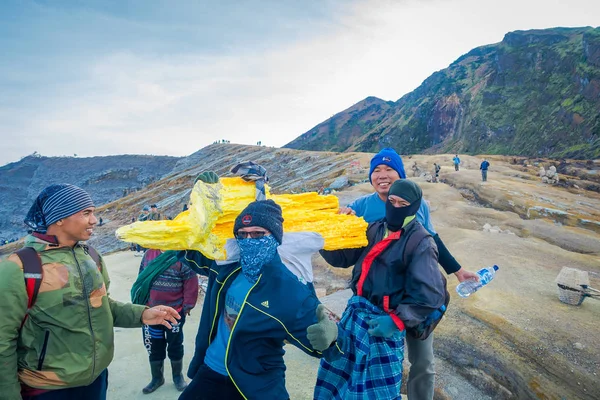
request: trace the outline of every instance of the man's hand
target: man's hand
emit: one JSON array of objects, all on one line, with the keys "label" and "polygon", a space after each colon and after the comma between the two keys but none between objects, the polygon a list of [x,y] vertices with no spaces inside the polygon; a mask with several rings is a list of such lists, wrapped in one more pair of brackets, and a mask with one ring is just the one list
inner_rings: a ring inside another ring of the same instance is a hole
[{"label": "man's hand", "polygon": [[156,306],[145,310],[142,315],[142,322],[146,325],[163,325],[171,330],[173,324],[177,324],[181,317],[178,312],[174,309],[170,307],[166,306]]},{"label": "man's hand", "polygon": [[195,183],[199,180],[205,183],[210,184],[215,184],[219,182],[219,176],[213,171],[207,171],[200,173],[196,178],[194,182]]},{"label": "man's hand", "polygon": [[352,208],[346,207],[342,207],[338,210],[338,214],[351,215],[356,215],[356,213]]},{"label": "man's hand", "polygon": [[454,274],[457,278],[459,282],[463,282],[463,281],[471,279],[476,279],[474,280],[479,281],[479,277],[477,274],[470,271],[466,270],[462,267],[461,269],[454,273]]},{"label": "man's hand", "polygon": [[338,333],[337,324],[330,319],[326,308],[323,304],[319,304],[316,311],[318,323],[312,325],[307,328],[307,337],[314,349],[320,351],[324,351],[329,348],[332,343],[337,339]]}]

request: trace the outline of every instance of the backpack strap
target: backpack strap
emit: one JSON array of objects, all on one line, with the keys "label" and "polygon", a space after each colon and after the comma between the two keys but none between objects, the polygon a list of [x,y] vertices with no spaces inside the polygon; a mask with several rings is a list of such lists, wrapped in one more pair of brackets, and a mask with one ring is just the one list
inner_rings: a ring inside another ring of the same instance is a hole
[{"label": "backpack strap", "polygon": [[425,238],[432,235],[425,229],[423,228],[417,230],[410,235],[405,246],[403,250],[403,254],[402,258],[404,266],[408,266],[412,260],[413,254],[420,242]]},{"label": "backpack strap", "polygon": [[42,281],[42,264],[41,259],[35,249],[28,247],[24,247],[15,253],[21,260],[23,267],[25,285],[28,297],[28,302],[27,306],[28,310],[32,307],[36,300]]},{"label": "backpack strap", "polygon": [[96,264],[99,271],[102,272],[102,264],[100,258],[100,256],[96,249],[91,246],[87,245],[86,245],[85,249],[92,258]]}]

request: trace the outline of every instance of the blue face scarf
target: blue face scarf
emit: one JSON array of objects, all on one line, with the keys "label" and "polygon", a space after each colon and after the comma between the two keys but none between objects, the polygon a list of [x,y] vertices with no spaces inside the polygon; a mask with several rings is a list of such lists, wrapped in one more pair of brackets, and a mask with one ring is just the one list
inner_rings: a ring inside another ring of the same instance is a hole
[{"label": "blue face scarf", "polygon": [[258,239],[247,238],[237,240],[240,250],[240,260],[242,271],[247,279],[252,283],[256,283],[260,274],[265,264],[269,263],[273,259],[277,252],[277,247],[279,244],[271,234]]}]

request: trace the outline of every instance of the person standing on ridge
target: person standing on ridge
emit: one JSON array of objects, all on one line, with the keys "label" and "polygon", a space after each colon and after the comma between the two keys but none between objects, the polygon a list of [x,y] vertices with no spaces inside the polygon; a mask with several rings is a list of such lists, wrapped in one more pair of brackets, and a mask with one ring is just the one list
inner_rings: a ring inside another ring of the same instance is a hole
[{"label": "person standing on ridge", "polygon": [[453,163],[455,168],[455,171],[459,171],[460,159],[458,155],[459,154],[456,154],[453,159]]},{"label": "person standing on ridge", "polygon": [[156,204],[152,204],[150,210],[150,214],[149,212],[147,220],[152,221],[157,221],[162,219],[161,216],[161,215]]},{"label": "person standing on ridge", "polygon": [[434,177],[432,180],[434,183],[438,183],[439,181],[439,173],[441,169],[441,166],[436,163],[432,164],[434,165],[433,173]]},{"label": "person standing on ridge", "polygon": [[[371,223],[386,218],[386,203],[390,186],[399,179],[406,179],[406,175],[401,157],[393,148],[384,148],[371,159],[370,163],[369,180],[376,192],[366,195],[355,200],[346,207],[340,208],[339,213],[352,214],[363,217],[367,223]],[[435,376],[433,345],[433,333],[425,340],[417,340],[408,336],[406,340],[409,360],[411,364],[407,385],[408,397],[412,400],[433,399]],[[447,274],[454,274],[460,282],[471,278],[478,279],[476,274],[461,267],[461,266],[446,247],[435,230],[430,218],[430,211],[427,202],[423,199],[416,214],[416,218],[433,237],[439,252],[439,263]]]},{"label": "person standing on ridge", "polygon": [[487,175],[490,164],[487,160],[488,159],[483,159],[485,160],[481,163],[480,168],[482,176],[482,181],[485,182],[487,181]]},{"label": "person standing on ridge", "polygon": [[[137,221],[145,221],[149,220],[150,216],[150,207],[146,205],[145,205],[142,210],[142,211],[139,215]],[[135,256],[143,256],[144,252],[146,249],[139,245],[140,244],[135,244],[135,249],[136,251]]]}]

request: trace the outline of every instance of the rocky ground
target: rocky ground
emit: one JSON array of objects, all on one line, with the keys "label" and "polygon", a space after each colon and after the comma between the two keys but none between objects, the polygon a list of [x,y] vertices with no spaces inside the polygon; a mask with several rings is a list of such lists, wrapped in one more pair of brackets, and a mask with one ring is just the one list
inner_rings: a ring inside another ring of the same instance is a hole
[{"label": "rocky ground", "polygon": [[[537,165],[526,170],[507,161],[493,159],[487,182],[483,183],[478,169],[479,159],[463,157],[464,167],[456,173],[450,163],[450,156],[417,156],[412,159],[425,167],[436,161],[444,165],[440,176],[442,183],[427,183],[424,177],[415,179],[423,186],[426,199],[430,202],[433,222],[440,235],[454,255],[464,267],[473,271],[497,263],[501,269],[490,286],[468,299],[461,299],[455,294],[456,278],[450,278],[448,282],[453,298],[446,319],[436,331],[435,349],[439,361],[438,398],[464,399],[465,395],[450,382],[462,377],[492,398],[592,399],[600,394],[600,349],[597,345],[600,335],[600,300],[586,299],[581,306],[571,306],[559,302],[555,279],[564,265],[590,272],[591,286],[600,287],[600,235],[595,226],[600,220],[600,195],[572,187],[544,185],[536,175]],[[363,184],[338,194],[342,205],[361,194],[370,192],[369,184]],[[350,271],[327,269],[340,279],[347,279]],[[531,209],[555,209],[544,216],[533,215]],[[323,260],[315,259],[315,265],[324,266]]]},{"label": "rocky ground", "polygon": [[[478,168],[481,158],[462,156],[463,166],[457,173],[451,165],[451,155],[405,157],[406,171],[411,177],[413,161],[426,173],[435,161],[442,165],[440,184],[429,183],[426,176],[413,178],[424,188],[425,197],[430,203],[434,225],[450,250],[464,267],[474,271],[484,266],[499,264],[500,270],[492,283],[468,299],[460,299],[454,291],[457,281],[451,276],[448,281],[452,299],[447,315],[436,331],[435,349],[438,376],[436,399],[596,399],[600,397],[600,346],[600,300],[589,298],[580,306],[570,306],[559,302],[555,279],[564,265],[590,272],[590,286],[600,288],[600,204],[598,162],[573,162],[557,166],[562,180],[555,186],[543,184],[537,174],[540,166],[548,168],[550,161],[495,156],[489,158],[491,166],[487,182],[482,183]],[[104,208],[103,212],[111,222],[98,230],[98,239],[110,249],[115,248],[112,232],[141,204],[148,199],[160,197],[175,210],[185,201],[185,189],[195,174],[203,169],[217,169],[217,157],[207,163],[189,166],[166,182],[158,182],[150,186],[147,192],[139,192]],[[141,389],[149,378],[146,358],[138,330],[120,330],[117,334],[117,355],[111,369],[111,398],[141,398]],[[371,190],[369,184],[359,184],[367,175],[369,155],[358,153],[340,156],[323,152],[323,164],[313,152],[313,160],[304,161],[302,173],[315,178],[308,186],[328,185],[337,177],[345,174],[354,185],[336,193],[342,206]],[[288,385],[293,399],[309,399],[317,363],[292,348],[286,356],[289,364]],[[341,313],[347,293],[337,290],[345,288],[350,271],[330,268],[316,255],[314,262],[316,285],[335,297]],[[127,253],[118,253],[108,260],[113,280],[113,295],[126,299],[140,260]],[[302,175],[272,182],[288,192],[301,187]],[[292,156],[294,151],[283,149],[276,157],[262,148],[257,156],[266,162]],[[187,341],[190,350],[198,316],[196,312],[189,323]],[[153,398],[174,398],[176,394],[170,385],[156,393]],[[251,154],[236,147],[240,154],[227,159],[231,163],[239,157],[250,158]]]}]

